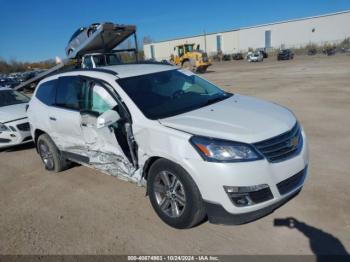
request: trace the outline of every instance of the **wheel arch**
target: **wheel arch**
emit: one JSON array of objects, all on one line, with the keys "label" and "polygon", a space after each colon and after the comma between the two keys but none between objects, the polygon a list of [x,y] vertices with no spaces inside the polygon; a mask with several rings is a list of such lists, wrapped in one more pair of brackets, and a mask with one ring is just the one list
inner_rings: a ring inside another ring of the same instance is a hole
[{"label": "wheel arch", "polygon": [[[142,170],[141,180],[143,180],[147,183],[149,172],[154,163],[162,159],[169,161],[181,167],[191,178],[196,184],[200,191],[201,192],[199,181],[198,179],[199,179],[193,171],[193,169],[189,166],[185,164],[178,161],[172,157],[170,156],[163,156],[155,155],[150,157],[144,162],[144,164]],[[148,195],[148,192],[146,192],[146,195]]]},{"label": "wheel arch", "polygon": [[142,174],[142,178],[146,180],[147,181],[149,171],[151,167],[157,160],[162,159],[167,159],[162,157],[157,156],[153,156],[149,158],[145,161],[145,163],[143,167]]},{"label": "wheel arch", "polygon": [[160,156],[156,155],[148,158],[145,162],[142,169],[142,175],[141,177],[147,181],[147,178],[150,170],[153,164],[158,160],[163,159],[171,162],[175,164],[180,166],[183,169],[194,179],[192,175],[190,173],[187,167],[183,165],[174,159],[175,158],[164,156]]},{"label": "wheel arch", "polygon": [[47,133],[40,129],[35,129],[34,134],[34,143],[36,147],[37,152],[38,151],[37,147],[37,143],[38,139],[42,134],[46,134]]},{"label": "wheel arch", "polygon": [[189,58],[186,58],[182,60],[181,65],[184,66],[182,65],[186,62],[190,62],[191,64],[191,62]]}]

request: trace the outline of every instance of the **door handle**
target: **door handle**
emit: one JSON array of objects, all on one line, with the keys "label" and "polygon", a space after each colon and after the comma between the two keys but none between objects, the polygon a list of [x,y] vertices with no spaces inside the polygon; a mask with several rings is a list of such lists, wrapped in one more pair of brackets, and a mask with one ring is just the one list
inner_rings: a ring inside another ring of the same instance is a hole
[{"label": "door handle", "polygon": [[56,118],[54,117],[50,117],[48,118],[52,121],[56,121]]}]

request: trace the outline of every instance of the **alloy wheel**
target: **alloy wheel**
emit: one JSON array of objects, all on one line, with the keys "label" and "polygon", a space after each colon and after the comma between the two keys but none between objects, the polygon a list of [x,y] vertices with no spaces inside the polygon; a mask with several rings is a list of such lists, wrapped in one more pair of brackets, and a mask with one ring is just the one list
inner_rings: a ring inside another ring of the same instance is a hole
[{"label": "alloy wheel", "polygon": [[50,151],[49,147],[43,142],[42,141],[39,145],[39,147],[40,155],[44,163],[46,168],[49,170],[53,170],[54,168],[54,161],[52,153]]},{"label": "alloy wheel", "polygon": [[166,171],[160,171],[156,176],[153,184],[155,197],[158,205],[163,212],[170,217],[175,218],[180,217],[184,211],[186,206],[186,199],[185,190],[183,185],[176,175],[170,172]]}]

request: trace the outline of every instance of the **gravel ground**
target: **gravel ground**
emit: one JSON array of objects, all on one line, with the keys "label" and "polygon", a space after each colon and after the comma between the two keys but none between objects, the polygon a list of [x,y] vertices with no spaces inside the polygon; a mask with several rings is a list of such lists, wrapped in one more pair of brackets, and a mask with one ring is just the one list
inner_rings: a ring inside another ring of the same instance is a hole
[{"label": "gravel ground", "polygon": [[[233,61],[218,63],[209,68],[209,72],[202,76],[227,90],[266,99],[286,106],[293,110],[304,127],[309,138],[311,159],[309,179],[300,195],[267,217],[252,223],[240,226],[225,226],[206,223],[188,230],[179,230],[173,229],[162,223],[153,210],[145,193],[144,189],[84,167],[78,166],[56,175],[47,173],[32,145],[18,147],[0,152],[0,254],[300,254],[339,253],[350,252],[350,181],[349,177],[350,161],[350,56],[336,56],[330,57],[317,56],[313,57],[297,57],[292,61],[277,62],[274,58],[267,59],[262,63],[251,64],[245,61]],[[274,219],[293,217],[299,221],[296,228],[274,227]]]}]

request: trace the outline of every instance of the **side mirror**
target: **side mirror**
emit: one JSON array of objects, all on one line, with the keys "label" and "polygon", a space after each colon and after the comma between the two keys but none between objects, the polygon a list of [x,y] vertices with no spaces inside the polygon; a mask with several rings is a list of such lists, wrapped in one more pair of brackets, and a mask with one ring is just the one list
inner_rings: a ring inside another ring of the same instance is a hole
[{"label": "side mirror", "polygon": [[97,128],[102,128],[111,125],[115,123],[119,120],[121,119],[119,113],[113,110],[109,110],[105,112],[97,118]]}]

